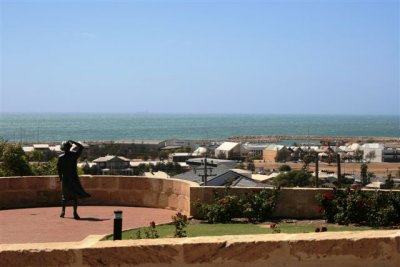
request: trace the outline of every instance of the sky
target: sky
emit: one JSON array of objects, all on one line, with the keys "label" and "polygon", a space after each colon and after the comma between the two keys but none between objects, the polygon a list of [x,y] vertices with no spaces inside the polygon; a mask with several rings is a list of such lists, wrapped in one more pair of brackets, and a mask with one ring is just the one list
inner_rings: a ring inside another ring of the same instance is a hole
[{"label": "sky", "polygon": [[73,0],[69,1],[0,0],[0,112],[30,112],[195,113],[260,114],[400,114],[399,0],[363,1],[330,0],[322,1],[140,1]]}]

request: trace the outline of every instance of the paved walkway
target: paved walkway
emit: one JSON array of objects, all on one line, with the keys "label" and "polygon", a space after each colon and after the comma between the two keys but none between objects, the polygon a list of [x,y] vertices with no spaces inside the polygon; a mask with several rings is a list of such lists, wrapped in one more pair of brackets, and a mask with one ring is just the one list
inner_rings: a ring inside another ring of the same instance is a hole
[{"label": "paved walkway", "polygon": [[148,226],[151,221],[155,221],[158,224],[166,223],[171,221],[171,216],[175,215],[176,211],[161,209],[150,208],[132,207],[102,206],[82,206],[77,210],[82,220],[74,220],[72,214],[72,207],[67,207],[65,219],[59,217],[61,207],[0,210],[0,244],[4,244],[56,242],[81,241],[89,235],[95,235],[112,234],[113,230],[114,210],[123,210],[123,230],[143,226]]}]

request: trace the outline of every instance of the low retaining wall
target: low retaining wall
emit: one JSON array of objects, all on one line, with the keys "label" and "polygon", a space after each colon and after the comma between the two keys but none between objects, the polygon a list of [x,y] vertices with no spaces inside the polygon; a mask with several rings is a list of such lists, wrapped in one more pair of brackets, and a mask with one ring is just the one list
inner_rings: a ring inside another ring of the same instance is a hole
[{"label": "low retaining wall", "polygon": [[0,266],[148,266],[192,266],[243,267],[286,266],[309,267],[318,266],[391,267],[398,267],[400,260],[400,231],[375,231],[301,234],[277,234],[245,236],[200,237],[196,238],[113,241],[92,242],[90,239],[79,243],[57,243],[13,245],[0,245]]},{"label": "low retaining wall", "polygon": [[[317,188],[282,188],[279,192],[277,203],[273,216],[279,218],[308,219],[316,219],[322,216],[319,210],[319,205],[315,195],[333,191],[331,189]],[[215,191],[218,195],[222,195],[226,194],[226,189],[222,187],[191,187],[190,199],[192,207],[191,214],[194,215],[198,214],[198,210],[194,207],[197,202],[206,203],[210,203],[213,201]],[[261,188],[236,188],[234,187],[229,189],[229,194],[238,195],[243,195],[247,193],[256,192],[264,189]]]},{"label": "low retaining wall", "polygon": [[[118,205],[150,207],[171,209],[179,211],[185,214],[190,214],[190,188],[198,186],[197,184],[181,180],[173,179],[162,179],[142,177],[124,176],[82,176],[81,180],[83,187],[93,196],[80,202],[84,205]],[[6,177],[0,178],[0,209],[5,209],[35,207],[59,206],[61,202],[61,184],[56,176],[45,176],[37,177]]]},{"label": "low retaining wall", "polygon": [[[198,212],[195,207],[196,202],[207,203],[212,203],[215,191],[222,196],[227,190],[223,187],[201,187],[196,183],[175,179],[170,179],[127,176],[81,176],[83,187],[93,196],[80,202],[84,205],[116,205],[149,207],[173,209],[188,215],[196,215]],[[34,177],[6,177],[0,178],[0,209],[54,206],[59,206],[61,197],[61,184],[56,176]],[[273,216],[279,218],[308,219],[316,219],[321,218],[318,202],[315,195],[330,192],[332,189],[316,188],[282,188],[279,193],[276,208]],[[239,188],[233,187],[229,189],[229,194],[240,195],[262,190],[262,188]]]}]

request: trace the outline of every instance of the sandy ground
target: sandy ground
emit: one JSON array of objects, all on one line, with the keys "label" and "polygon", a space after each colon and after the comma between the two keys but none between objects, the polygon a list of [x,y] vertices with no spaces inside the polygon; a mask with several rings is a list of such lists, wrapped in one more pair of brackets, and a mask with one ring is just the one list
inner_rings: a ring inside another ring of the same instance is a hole
[{"label": "sandy ground", "polygon": [[[375,173],[375,175],[382,177],[386,177],[388,173],[391,173],[394,178],[400,178],[399,175],[400,167],[400,163],[367,163],[368,167],[368,171]],[[278,169],[281,165],[285,164],[289,165],[293,169],[300,169],[303,167],[303,163],[295,163],[291,162],[285,163],[264,163],[259,161],[255,163],[256,168],[273,169]],[[344,173],[354,174],[359,176],[360,172],[360,167],[362,163],[349,163],[341,163],[341,172]],[[329,164],[320,162],[319,167],[320,170],[326,170],[336,172],[337,167],[336,163]],[[315,170],[315,164],[310,164],[310,171]]]}]

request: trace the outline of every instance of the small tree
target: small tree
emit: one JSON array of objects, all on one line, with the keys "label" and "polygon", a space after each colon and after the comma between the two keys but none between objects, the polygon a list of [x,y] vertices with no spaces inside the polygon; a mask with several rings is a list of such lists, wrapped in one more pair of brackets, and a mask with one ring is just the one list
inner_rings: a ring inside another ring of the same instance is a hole
[{"label": "small tree", "polygon": [[280,173],[278,176],[273,179],[273,184],[279,187],[281,186],[288,187],[303,187],[312,185],[313,181],[312,180],[312,175],[306,171],[304,170],[294,170],[284,173]]},{"label": "small tree", "polygon": [[226,155],[223,151],[219,151],[218,156],[217,154],[217,159],[226,159]]},{"label": "small tree", "polygon": [[302,159],[303,161],[303,165],[302,169],[304,170],[308,170],[308,167],[310,163],[315,161],[316,157],[318,157],[318,155],[316,151],[315,151],[312,150],[305,154],[304,154]]},{"label": "small tree", "polygon": [[363,155],[363,151],[358,149],[354,152],[353,158],[358,162],[360,162],[362,159]]},{"label": "small tree", "polygon": [[394,182],[392,178],[392,174],[389,172],[387,176],[387,180],[386,178],[384,185],[382,186],[386,189],[392,189],[394,186]]},{"label": "small tree", "polygon": [[275,162],[283,162],[290,161],[291,159],[291,152],[286,149],[282,149],[278,151],[277,152],[277,153],[275,157]]},{"label": "small tree", "polygon": [[[56,175],[58,174],[57,167],[57,159],[53,159],[47,162],[39,163],[32,165],[32,170],[35,175]],[[88,167],[85,169],[82,169],[84,173],[88,173],[88,169],[86,169],[89,168],[89,172],[90,172],[90,168],[87,164],[86,166]]]},{"label": "small tree", "polygon": [[364,186],[368,184],[369,183],[368,174],[368,165],[366,164],[361,164],[360,169],[360,174],[363,187]]},{"label": "small tree", "polygon": [[374,159],[376,158],[376,152],[373,150],[369,152],[365,155],[366,159],[368,159],[369,163],[370,162]]},{"label": "small tree", "polygon": [[291,171],[291,167],[289,165],[283,164],[285,165],[282,165],[279,167],[279,171],[282,172],[286,172]]},{"label": "small tree", "polygon": [[33,173],[27,159],[27,157],[21,146],[16,144],[9,144],[5,142],[1,144],[1,149],[2,153],[0,156],[0,162],[3,162],[0,166],[0,173],[5,176],[28,176],[33,174]]},{"label": "small tree", "polygon": [[249,162],[247,165],[247,170],[249,170],[253,172],[255,171],[255,164],[253,162]]}]

